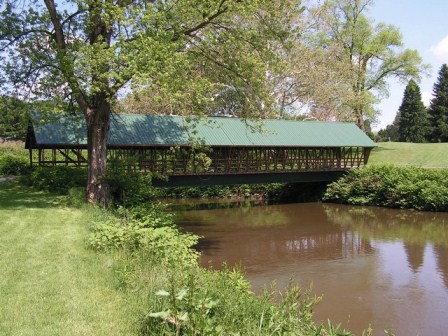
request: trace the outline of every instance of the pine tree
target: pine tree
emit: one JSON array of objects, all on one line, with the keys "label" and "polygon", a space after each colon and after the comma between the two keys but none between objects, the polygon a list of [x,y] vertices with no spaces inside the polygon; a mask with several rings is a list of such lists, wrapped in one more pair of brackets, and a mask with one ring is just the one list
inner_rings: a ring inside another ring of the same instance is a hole
[{"label": "pine tree", "polygon": [[439,72],[438,80],[434,85],[433,89],[433,93],[434,97],[431,102],[429,110],[429,118],[431,126],[431,130],[430,139],[431,142],[448,142],[448,68],[446,64],[443,64]]},{"label": "pine tree", "polygon": [[414,80],[410,80],[404,92],[403,100],[398,112],[400,116],[398,120],[398,128],[399,140],[405,142],[413,142],[418,143],[425,142],[428,131],[428,125],[429,127],[427,112],[426,108],[423,103],[422,100],[420,88]]}]

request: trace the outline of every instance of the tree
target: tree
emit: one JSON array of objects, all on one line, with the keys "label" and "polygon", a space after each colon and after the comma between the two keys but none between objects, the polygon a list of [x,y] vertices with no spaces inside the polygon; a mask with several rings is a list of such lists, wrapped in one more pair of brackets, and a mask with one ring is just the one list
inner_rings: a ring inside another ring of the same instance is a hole
[{"label": "tree", "polygon": [[[87,127],[88,167],[87,198],[89,202],[105,205],[109,202],[109,187],[105,177],[107,164],[106,149],[111,112],[119,93],[144,87],[151,88],[163,99],[168,99],[172,102],[189,101],[190,111],[197,111],[218,93],[228,87],[239,94],[247,115],[254,113],[262,114],[270,102],[264,82],[269,62],[274,64],[278,61],[275,54],[268,48],[272,40],[283,38],[288,34],[274,24],[279,21],[277,16],[295,10],[288,0],[182,0],[70,0],[58,2],[54,0],[28,0],[20,1],[7,0],[0,2],[0,54],[3,81],[23,92],[30,93],[32,97],[61,97],[83,112]],[[254,20],[263,25],[262,35],[255,29]]]},{"label": "tree", "polygon": [[387,79],[393,77],[406,81],[412,78],[419,78],[420,71],[425,69],[421,58],[416,50],[403,49],[402,37],[399,31],[395,26],[382,23],[373,26],[371,19],[366,16],[369,7],[373,4],[373,0],[328,0],[320,7],[314,10],[319,13],[322,28],[318,29],[316,34],[322,47],[335,50],[338,60],[349,68],[350,84],[352,95],[350,99],[346,101],[352,112],[352,118],[360,128],[365,129],[365,120],[375,118],[376,112],[372,106],[388,94]]},{"label": "tree", "polygon": [[430,141],[435,142],[448,142],[448,68],[446,64],[443,64],[439,72],[437,81],[434,85],[433,89],[433,93],[434,97],[431,101],[429,109],[429,116],[431,128]]},{"label": "tree", "polygon": [[416,82],[411,79],[405,89],[403,99],[399,109],[399,113],[400,117],[398,123],[399,141],[419,143],[425,142],[428,131],[428,119],[427,110],[422,101],[420,89]]},{"label": "tree", "polygon": [[0,138],[2,137],[6,138],[23,139],[25,138],[28,124],[28,120],[27,116],[28,108],[29,104],[15,97],[9,96],[0,96]]}]

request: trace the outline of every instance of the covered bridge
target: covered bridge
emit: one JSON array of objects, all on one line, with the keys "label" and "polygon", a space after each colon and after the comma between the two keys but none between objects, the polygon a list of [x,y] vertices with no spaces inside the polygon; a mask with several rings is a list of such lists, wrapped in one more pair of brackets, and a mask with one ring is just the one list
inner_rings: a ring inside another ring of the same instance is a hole
[{"label": "covered bridge", "polygon": [[[124,164],[127,169],[137,170],[146,173],[150,172],[155,176],[169,176],[169,183],[174,185],[260,183],[273,182],[324,181],[332,180],[348,169],[366,164],[371,150],[377,145],[354,124],[338,122],[295,121],[279,120],[264,120],[260,123],[234,118],[193,118],[177,116],[160,116],[129,114],[120,114],[112,116],[108,142],[108,156],[110,160],[116,160]],[[43,120],[40,114],[33,114],[25,145],[29,149],[31,165],[64,165],[87,166],[87,145],[85,120],[81,117],[66,117]],[[159,184],[167,183],[160,179]]]}]

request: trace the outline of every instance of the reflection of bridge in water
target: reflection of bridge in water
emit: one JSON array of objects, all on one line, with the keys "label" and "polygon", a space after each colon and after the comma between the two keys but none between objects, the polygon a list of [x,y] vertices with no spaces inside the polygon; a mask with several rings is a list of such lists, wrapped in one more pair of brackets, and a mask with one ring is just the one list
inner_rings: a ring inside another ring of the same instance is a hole
[{"label": "reflection of bridge in water", "polygon": [[358,235],[351,231],[345,231],[341,232],[337,232],[325,235],[326,236],[308,237],[303,237],[285,242],[285,246],[290,252],[294,252],[298,254],[298,256],[311,254],[315,251],[319,250],[319,254],[332,255],[332,259],[340,259],[352,256],[372,253],[373,249],[369,241],[363,239]]},{"label": "reflection of bridge in water", "polygon": [[[280,120],[265,120],[261,126],[253,122],[230,118],[207,118],[190,121],[183,117],[171,116],[117,115],[112,119],[108,143],[108,158],[120,162],[128,169],[146,173],[150,172],[156,176],[169,176],[169,181],[155,180],[156,185],[201,185],[281,182],[297,182],[330,181],[337,178],[348,169],[366,164],[371,150],[375,145],[355,124],[328,122],[304,122]],[[26,146],[30,151],[30,163],[46,166],[61,165],[87,166],[87,153],[86,130],[83,119],[61,118],[39,124],[37,116],[32,116],[32,123],[29,129]]]}]

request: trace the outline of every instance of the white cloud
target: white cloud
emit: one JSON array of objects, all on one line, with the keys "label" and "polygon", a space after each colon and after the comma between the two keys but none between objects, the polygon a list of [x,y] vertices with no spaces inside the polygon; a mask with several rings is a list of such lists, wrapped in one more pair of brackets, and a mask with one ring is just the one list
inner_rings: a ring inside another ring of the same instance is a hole
[{"label": "white cloud", "polygon": [[433,97],[433,96],[432,92],[431,92],[426,91],[422,92],[422,100],[425,106],[428,107],[430,104],[430,102]]},{"label": "white cloud", "polygon": [[447,35],[435,45],[430,48],[430,50],[438,60],[442,61],[440,62],[448,63],[448,35]]}]

